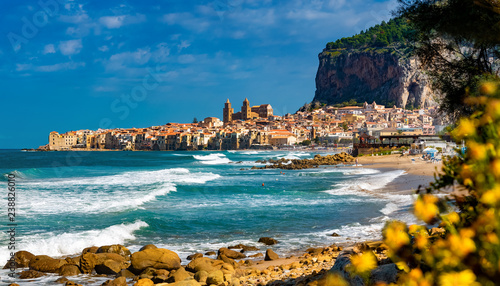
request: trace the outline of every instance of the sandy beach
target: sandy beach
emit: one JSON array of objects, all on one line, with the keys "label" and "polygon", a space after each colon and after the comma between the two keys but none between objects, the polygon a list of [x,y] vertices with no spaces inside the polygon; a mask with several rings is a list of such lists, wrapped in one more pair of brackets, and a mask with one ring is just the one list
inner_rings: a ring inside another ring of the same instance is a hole
[{"label": "sandy beach", "polygon": [[428,161],[422,160],[420,156],[383,155],[385,156],[366,156],[358,157],[358,161],[362,166],[364,168],[371,168],[383,170],[394,170],[396,169],[405,171],[406,175],[397,178],[385,187],[385,191],[389,192],[408,193],[413,192],[419,188],[419,186],[426,187],[432,182],[434,181],[434,175],[442,171],[442,160],[436,163],[432,163]]}]

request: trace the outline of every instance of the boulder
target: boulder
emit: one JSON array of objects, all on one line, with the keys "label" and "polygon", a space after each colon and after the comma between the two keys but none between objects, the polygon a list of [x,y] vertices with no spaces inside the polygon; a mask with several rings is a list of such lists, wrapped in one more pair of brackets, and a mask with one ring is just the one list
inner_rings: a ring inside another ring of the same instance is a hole
[{"label": "boulder", "polygon": [[117,275],[117,277],[122,277],[131,278],[135,277],[135,274],[130,271],[127,269],[122,269]]},{"label": "boulder", "polygon": [[145,278],[141,279],[140,279],[133,285],[136,286],[154,286],[154,282],[152,280]]},{"label": "boulder", "polygon": [[81,255],[80,260],[80,268],[82,272],[82,273],[87,274],[93,273],[92,272],[97,262],[97,258],[96,254],[88,252],[86,253]]},{"label": "boulder", "polygon": [[58,274],[62,276],[75,276],[81,274],[80,268],[76,265],[71,264],[68,264],[61,266],[58,271]]},{"label": "boulder", "polygon": [[82,255],[84,254],[91,253],[96,253],[99,248],[100,247],[94,246],[90,247],[88,247],[84,249],[83,248]]},{"label": "boulder", "polygon": [[45,255],[39,255],[41,256],[36,256],[31,259],[29,265],[30,270],[34,270],[44,272],[53,273],[57,273],[60,267],[68,263],[66,262],[68,261],[61,259],[55,259]]},{"label": "boulder", "polygon": [[258,254],[251,255],[248,257],[253,258],[262,257],[265,255],[261,253],[256,253]]},{"label": "boulder", "polygon": [[125,261],[119,261],[111,259],[107,259],[100,263],[96,265],[95,266],[95,270],[97,274],[114,275],[118,274],[121,270],[126,269],[129,265],[125,263],[123,262]]},{"label": "boulder", "polygon": [[254,246],[249,246],[241,244],[237,244],[237,245],[227,247],[230,249],[240,249],[243,251],[241,252],[254,251],[259,251],[259,248],[258,248]]},{"label": "boulder", "polygon": [[[171,284],[167,285],[170,286],[200,286],[202,285],[195,280],[193,279],[188,279],[186,280],[185,280]],[[160,285],[159,283],[158,285]]]},{"label": "boulder", "polygon": [[72,281],[67,281],[65,284],[65,286],[84,286],[81,284],[77,284],[76,282]]},{"label": "boulder", "polygon": [[102,286],[127,286],[126,279],[125,277],[119,277],[113,280],[109,280],[100,285]]},{"label": "boulder", "polygon": [[218,285],[224,282],[224,275],[222,271],[221,270],[217,270],[210,273],[209,274],[206,281],[207,285],[209,285],[213,284]]},{"label": "boulder", "polygon": [[174,252],[167,249],[157,248],[150,248],[137,252],[133,253],[131,257],[132,268],[138,270],[142,270],[151,267],[158,269],[165,269],[169,270],[179,269],[181,266],[181,261],[178,255]]},{"label": "boulder", "polygon": [[155,284],[165,282],[167,281],[170,275],[169,271],[168,271],[164,269],[157,269],[159,270],[155,270],[153,274],[153,278],[151,279]]},{"label": "boulder", "polygon": [[236,259],[241,259],[246,258],[246,255],[242,253],[226,248],[220,248],[218,252],[218,257],[220,257],[222,255],[226,256],[227,258]]},{"label": "boulder", "polygon": [[264,260],[267,261],[275,260],[279,259],[279,257],[273,250],[269,249],[267,249],[266,252]]},{"label": "boulder", "polygon": [[203,255],[208,256],[213,256],[217,255],[217,253],[213,251],[208,251],[210,252],[207,252]]},{"label": "boulder", "polygon": [[155,277],[155,271],[156,273],[157,269],[150,267],[149,267],[142,271],[138,277],[140,279],[144,278],[153,279],[154,275]]},{"label": "boulder", "polygon": [[56,280],[54,281],[59,284],[63,284],[69,281],[70,280],[65,277],[61,277]]},{"label": "boulder", "polygon": [[194,278],[194,279],[202,284],[206,284],[206,281],[208,277],[208,272],[204,271],[199,271],[195,273]]},{"label": "boulder", "polygon": [[182,267],[178,269],[171,272],[167,282],[171,283],[178,282],[185,280],[192,277],[189,272],[188,272],[183,268]]},{"label": "boulder", "polygon": [[321,254],[323,250],[323,248],[309,248],[305,251],[308,253],[314,256]]},{"label": "boulder", "polygon": [[[12,267],[18,268],[22,268],[29,267],[29,262],[30,264],[31,259],[35,257],[35,255],[27,251],[19,251],[15,253],[13,261],[9,260],[2,269],[8,269]],[[12,266],[11,263],[16,263]]]},{"label": "boulder", "polygon": [[223,261],[225,263],[223,264],[228,264],[232,266],[233,268],[238,266],[236,265],[238,265],[235,260],[229,258],[224,255],[220,255],[218,258],[218,259]]},{"label": "boulder", "polygon": [[205,257],[203,257],[191,261],[187,266],[186,264],[186,270],[191,272],[194,273],[201,271],[205,271],[208,273],[210,273],[221,268],[224,263],[224,262],[220,260],[216,260]]},{"label": "boulder", "polygon": [[95,268],[98,274],[109,274],[114,275],[123,269],[128,267],[124,257],[118,254],[114,253],[85,253],[80,258],[80,268],[83,274],[90,274]]},{"label": "boulder", "polygon": [[194,253],[196,254],[189,255],[187,258],[187,260],[193,260],[197,258],[203,257],[203,254],[201,253]]},{"label": "boulder", "polygon": [[398,279],[399,270],[398,269],[396,265],[397,264],[392,263],[390,264],[382,265],[378,267],[371,272],[371,280],[370,278],[371,283],[376,284],[383,284],[381,283],[387,284],[396,283]]},{"label": "boulder", "polygon": [[340,235],[334,232],[329,236],[334,237],[339,237]]},{"label": "boulder", "polygon": [[260,243],[264,243],[266,245],[273,245],[278,243],[279,242],[275,239],[268,237],[262,237],[257,241]]},{"label": "boulder", "polygon": [[76,265],[79,266],[80,262],[80,257],[66,257],[65,259],[68,264]]},{"label": "boulder", "polygon": [[138,251],[142,251],[148,249],[157,249],[157,248],[156,246],[152,244],[147,244],[149,245],[146,245],[139,249],[141,250]]},{"label": "boulder", "polygon": [[102,246],[97,249],[96,253],[114,253],[122,256],[126,258],[127,259],[129,259],[131,254],[130,250],[125,247],[122,245],[121,245],[115,244],[117,245]]},{"label": "boulder", "polygon": [[362,242],[364,243],[356,243],[353,248],[353,251],[356,253],[361,253],[370,250],[370,246],[366,243]]},{"label": "boulder", "polygon": [[234,274],[235,270],[235,267],[238,267],[228,263],[224,263],[222,266],[221,271],[225,274]]},{"label": "boulder", "polygon": [[44,276],[45,276],[45,274],[39,271],[33,270],[26,270],[21,272],[19,278],[22,279],[29,279],[38,278]]},{"label": "boulder", "polygon": [[11,283],[7,286],[21,286],[19,284],[15,283]]},{"label": "boulder", "polygon": [[329,271],[330,273],[337,274],[344,278],[351,286],[363,286],[365,285],[363,279],[358,276],[351,276],[349,272],[346,270],[347,266],[351,264],[350,257],[351,259],[352,252],[346,251],[344,251],[339,254],[333,266]]}]

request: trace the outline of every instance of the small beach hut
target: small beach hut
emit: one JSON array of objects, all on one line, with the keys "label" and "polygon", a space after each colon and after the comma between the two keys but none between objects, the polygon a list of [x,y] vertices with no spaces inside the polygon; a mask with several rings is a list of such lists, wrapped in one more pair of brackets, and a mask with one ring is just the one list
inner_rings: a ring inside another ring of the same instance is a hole
[{"label": "small beach hut", "polygon": [[428,155],[432,158],[434,157],[435,153],[439,152],[438,151],[437,149],[431,148],[425,148],[423,151],[423,153]]}]

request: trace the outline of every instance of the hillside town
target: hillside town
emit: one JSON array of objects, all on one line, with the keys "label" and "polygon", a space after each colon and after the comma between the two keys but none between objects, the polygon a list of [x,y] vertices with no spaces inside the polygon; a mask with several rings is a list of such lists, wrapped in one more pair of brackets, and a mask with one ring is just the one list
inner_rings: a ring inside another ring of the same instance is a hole
[{"label": "hillside town", "polygon": [[155,150],[159,151],[182,150],[225,150],[297,148],[301,146],[313,146],[325,148],[350,145],[368,140],[374,143],[382,143],[380,139],[386,136],[429,136],[440,132],[445,128],[436,120],[437,108],[433,107],[415,110],[394,107],[388,108],[375,102],[369,104],[365,102],[362,106],[347,106],[341,107],[325,106],[282,116],[274,115],[270,104],[251,106],[248,99],[244,100],[240,110],[235,113],[229,100],[224,104],[222,121],[216,117],[207,117],[203,121],[190,123],[173,123],[145,128],[82,130],[59,133],[54,131],[49,134],[49,143],[45,148],[49,150],[80,150],[84,151],[99,150]]}]

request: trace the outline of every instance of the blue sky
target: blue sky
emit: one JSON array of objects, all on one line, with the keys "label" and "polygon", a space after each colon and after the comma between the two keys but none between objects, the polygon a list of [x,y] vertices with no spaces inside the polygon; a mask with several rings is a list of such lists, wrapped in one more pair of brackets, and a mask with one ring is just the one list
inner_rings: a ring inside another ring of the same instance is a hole
[{"label": "blue sky", "polygon": [[145,127],[173,122],[191,122],[195,116],[200,120],[209,116],[222,117],[223,104],[228,97],[237,110],[243,101],[246,96],[252,105],[270,103],[277,114],[293,113],[306,102],[310,102],[314,95],[318,56],[327,42],[351,35],[389,18],[397,1],[354,0],[304,1],[239,0],[175,1],[166,0],[146,1],[87,1],[37,0],[33,1],[0,1],[0,58],[1,110],[0,148],[36,147],[48,143],[48,132],[113,127]]}]

